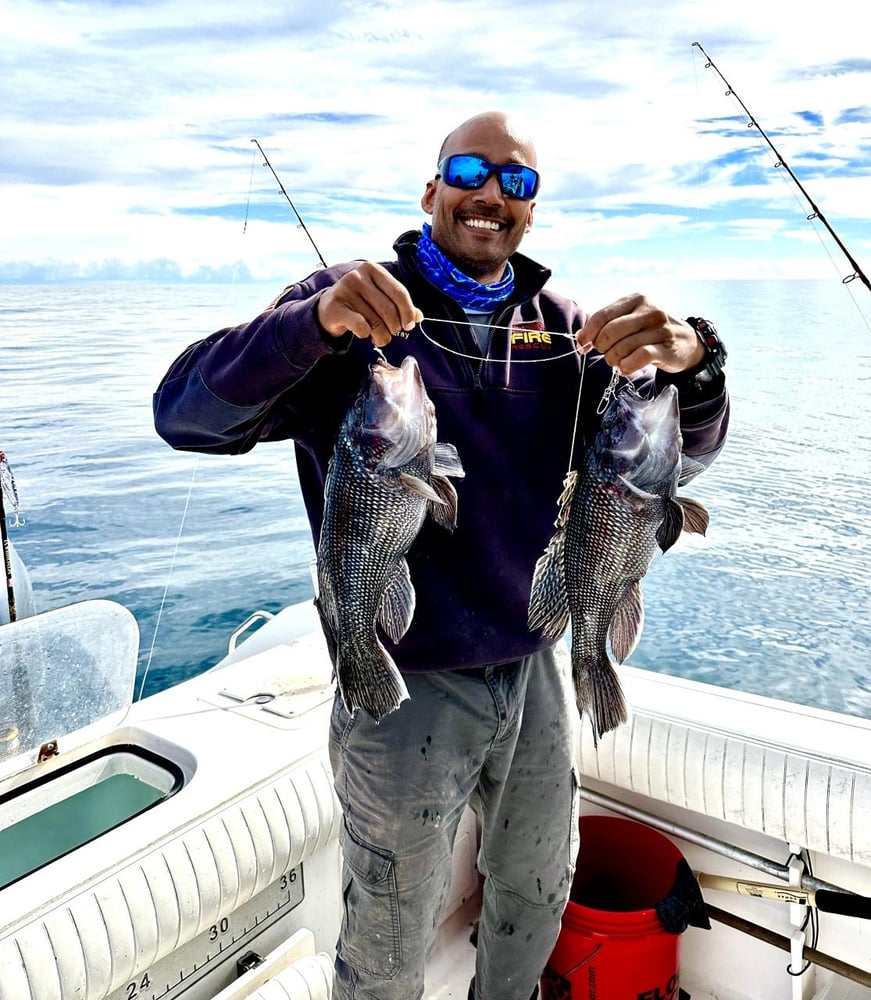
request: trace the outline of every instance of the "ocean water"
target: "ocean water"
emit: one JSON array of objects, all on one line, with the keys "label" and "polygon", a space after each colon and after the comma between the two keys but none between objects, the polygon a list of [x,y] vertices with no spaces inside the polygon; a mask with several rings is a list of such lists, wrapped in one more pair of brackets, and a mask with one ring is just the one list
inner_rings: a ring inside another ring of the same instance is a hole
[{"label": "ocean water", "polygon": [[[312,546],[299,494],[291,443],[262,444],[246,457],[197,456],[173,452],[152,430],[151,395],[167,365],[189,342],[258,313],[277,290],[272,286],[115,284],[7,287],[0,289],[2,415],[0,441],[15,474],[26,525],[8,534],[29,569],[39,611],[91,598],[118,600],[134,613],[142,635],[138,684],[148,694],[200,672],[225,655],[230,633],[256,609],[271,611],[312,596]],[[871,602],[869,598],[871,450],[871,299],[858,284],[848,289],[835,278],[828,282],[749,282],[669,283],[646,292],[677,313],[707,315],[715,321],[729,350],[727,372],[734,406],[729,441],[715,465],[684,491],[707,505],[712,521],[707,538],[686,538],[654,560],[645,582],[646,620],[642,641],[630,662],[637,666],[871,718]],[[591,309],[604,303],[604,289],[576,289],[575,296]]]}]

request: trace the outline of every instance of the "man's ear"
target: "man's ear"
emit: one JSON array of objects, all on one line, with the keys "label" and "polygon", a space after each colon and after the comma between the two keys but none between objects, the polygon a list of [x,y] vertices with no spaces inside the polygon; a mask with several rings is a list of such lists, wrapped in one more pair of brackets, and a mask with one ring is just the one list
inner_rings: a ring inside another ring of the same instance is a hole
[{"label": "man's ear", "polygon": [[437,179],[433,179],[428,181],[421,199],[421,206],[426,214],[432,215],[433,211]]}]

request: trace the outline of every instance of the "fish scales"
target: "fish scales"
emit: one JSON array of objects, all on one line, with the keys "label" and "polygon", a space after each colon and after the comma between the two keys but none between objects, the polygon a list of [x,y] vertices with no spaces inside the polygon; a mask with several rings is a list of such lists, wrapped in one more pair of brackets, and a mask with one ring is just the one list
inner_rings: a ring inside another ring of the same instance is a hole
[{"label": "fish scales", "polygon": [[603,417],[602,424],[579,469],[569,473],[559,503],[555,533],[535,569],[529,605],[529,627],[542,629],[546,637],[559,638],[571,623],[571,657],[578,708],[591,716],[595,741],[627,719],[625,699],[607,644],[619,664],[635,649],[643,628],[644,614],[640,582],[657,550],[667,551],[683,530],[705,533],[709,515],[698,502],[676,495],[677,487],[702,470],[702,466],[682,455],[676,388],[670,386],[648,401],[629,386],[615,396]]},{"label": "fish scales", "polygon": [[349,712],[361,707],[378,721],[409,696],[403,678],[377,633],[376,624],[396,643],[409,628],[415,608],[415,595],[406,557],[428,514],[449,531],[457,524],[457,496],[448,476],[461,477],[465,474],[453,445],[437,442],[435,413],[414,358],[409,355],[398,369],[380,357],[370,368],[370,377],[345,416],[330,463],[325,488],[325,509],[318,550],[318,606],[335,666],[340,691]]}]

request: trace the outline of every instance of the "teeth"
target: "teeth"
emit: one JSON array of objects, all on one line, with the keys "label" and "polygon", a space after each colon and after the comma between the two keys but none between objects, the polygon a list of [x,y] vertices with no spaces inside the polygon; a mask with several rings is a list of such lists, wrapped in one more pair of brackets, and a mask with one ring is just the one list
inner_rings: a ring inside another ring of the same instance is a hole
[{"label": "teeth", "polygon": [[492,231],[498,231],[500,228],[500,224],[496,221],[480,219],[464,219],[465,224],[473,228],[486,229]]}]

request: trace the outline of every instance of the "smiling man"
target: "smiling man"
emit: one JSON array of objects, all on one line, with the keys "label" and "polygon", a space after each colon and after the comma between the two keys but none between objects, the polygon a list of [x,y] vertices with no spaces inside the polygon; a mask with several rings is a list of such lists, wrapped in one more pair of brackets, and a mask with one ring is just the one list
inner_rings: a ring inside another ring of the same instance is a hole
[{"label": "smiling man", "polygon": [[[531,143],[515,134],[503,116],[486,115],[475,118],[461,126],[447,138],[439,154],[438,175],[426,185],[421,207],[432,217],[432,239],[461,271],[485,285],[498,281],[502,277],[506,262],[517,249],[524,235],[532,227],[534,203],[532,199],[538,188],[535,151]],[[484,191],[488,185],[497,185],[499,192]],[[492,160],[483,156],[485,148]]]},{"label": "smiling man", "polygon": [[546,289],[550,271],[516,251],[531,226],[540,181],[534,145],[500,112],[487,112],[462,123],[444,142],[420,203],[433,222],[399,237],[392,262],[354,261],[321,270],[285,289],[269,309],[249,323],[223,330],[192,345],[173,363],[154,396],[158,433],[179,450],[241,453],[264,441],[295,440],[299,479],[316,546],[320,535],[327,468],[341,423],[381,346],[394,366],[414,354],[436,411],[439,440],[455,444],[466,475],[456,483],[459,521],[452,535],[427,520],[407,557],[417,601],[412,625],[398,643],[383,639],[405,679],[410,698],[377,723],[360,709],[350,714],[336,695],[329,742],[336,790],[342,805],[345,917],[337,947],[335,1000],[416,1000],[423,996],[425,963],[449,888],[453,842],[463,810],[472,803],[482,824],[479,866],[485,881],[471,1000],[526,1000],[537,993],[539,977],[556,940],[576,861],[578,776],[573,766],[579,721],[565,647],[528,628],[527,612],[534,567],[549,540],[573,442],[575,467],[600,420],[599,403],[616,367],[648,395],[670,382],[678,387],[684,452],[708,465],[723,445],[728,415],[722,346],[706,320],[678,320],[635,293],[587,315],[573,302]]}]

